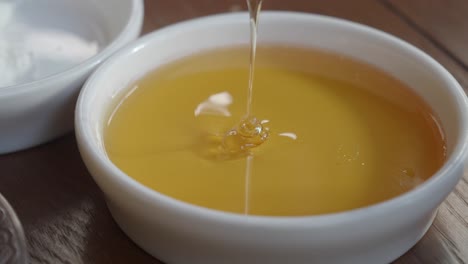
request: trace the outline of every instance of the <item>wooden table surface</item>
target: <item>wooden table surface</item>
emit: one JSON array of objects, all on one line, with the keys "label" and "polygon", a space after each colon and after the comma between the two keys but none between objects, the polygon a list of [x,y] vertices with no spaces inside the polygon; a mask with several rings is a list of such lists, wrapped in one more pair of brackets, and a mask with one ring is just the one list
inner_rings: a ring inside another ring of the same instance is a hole
[{"label": "wooden table surface", "polygon": [[[31,263],[162,263],[147,254],[126,237],[110,216],[101,193],[83,164],[77,150],[74,135],[70,133],[54,141],[32,149],[8,155],[0,155],[0,191],[12,204],[23,224],[27,238]],[[339,17],[369,25],[393,34],[417,46],[432,56],[442,64],[454,75],[464,88],[468,90],[468,0],[268,0],[264,0],[264,9],[290,10],[322,14]],[[434,224],[424,238],[413,248],[394,263],[468,263],[468,173],[440,208],[439,213]],[[245,0],[146,0],[144,33],[148,32],[179,21],[209,14],[246,10]]]}]

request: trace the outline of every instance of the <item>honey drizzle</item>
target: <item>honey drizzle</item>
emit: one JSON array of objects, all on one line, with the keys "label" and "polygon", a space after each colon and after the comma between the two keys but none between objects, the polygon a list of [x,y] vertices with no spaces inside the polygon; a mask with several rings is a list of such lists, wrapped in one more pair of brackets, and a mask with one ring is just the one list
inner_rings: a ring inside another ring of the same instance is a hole
[{"label": "honey drizzle", "polygon": [[247,98],[247,103],[246,116],[249,117],[252,113],[253,86],[254,76],[255,63],[256,53],[257,40],[258,26],[258,16],[260,12],[263,0],[247,0],[248,10],[249,8],[250,22],[250,57],[249,74],[249,78]]},{"label": "honey drizzle", "polygon": [[238,156],[238,154],[243,154],[248,155],[250,154],[249,150],[263,143],[267,139],[269,132],[269,128],[265,127],[261,120],[252,115],[253,88],[255,64],[257,39],[258,20],[258,16],[260,12],[263,0],[247,0],[250,18],[250,54],[249,77],[247,96],[247,102],[246,115],[235,127],[226,133],[223,139],[223,148],[226,153],[237,154],[233,156]]},{"label": "honey drizzle", "polygon": [[[258,25],[258,16],[260,12],[262,3],[263,0],[247,0],[250,18],[250,53],[249,76],[249,80],[247,98],[246,121],[241,121],[240,128],[245,128],[240,130],[240,132],[245,131],[251,140],[253,138],[255,143],[253,147],[263,143],[266,139],[269,131],[264,129],[262,123],[255,118],[251,118],[252,112],[253,87],[255,63],[257,41]],[[250,194],[251,168],[253,159],[253,155],[249,155],[246,159],[245,187],[244,212],[245,216],[249,214],[250,200]]]}]

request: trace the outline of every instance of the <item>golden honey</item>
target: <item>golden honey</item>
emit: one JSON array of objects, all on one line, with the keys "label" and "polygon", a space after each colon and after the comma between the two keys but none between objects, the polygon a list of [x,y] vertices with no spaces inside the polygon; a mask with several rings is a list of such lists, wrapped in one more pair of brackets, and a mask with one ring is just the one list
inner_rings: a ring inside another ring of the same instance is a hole
[{"label": "golden honey", "polygon": [[192,204],[225,211],[257,215],[291,216],[323,214],[359,208],[390,199],[414,188],[436,172],[445,160],[445,144],[442,132],[430,107],[402,83],[378,69],[343,56],[316,50],[277,46],[260,46],[258,50],[251,112],[263,129],[256,145],[244,151],[235,150],[239,145],[238,138],[227,139],[226,135],[245,117],[249,56],[248,47],[237,47],[208,51],[173,62],[150,72],[125,90],[110,111],[104,138],[107,155],[119,168],[137,181],[163,194]]}]

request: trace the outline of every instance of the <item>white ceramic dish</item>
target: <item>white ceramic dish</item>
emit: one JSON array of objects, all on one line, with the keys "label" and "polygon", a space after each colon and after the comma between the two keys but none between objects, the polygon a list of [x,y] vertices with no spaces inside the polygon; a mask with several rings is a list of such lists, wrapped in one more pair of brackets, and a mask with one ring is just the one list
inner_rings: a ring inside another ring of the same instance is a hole
[{"label": "white ceramic dish", "polygon": [[467,101],[462,89],[452,76],[439,64],[427,55],[409,44],[380,31],[344,20],[308,14],[281,12],[263,12],[260,19],[259,42],[319,48],[347,55],[376,66],[391,74],[407,84],[428,102],[440,118],[446,135],[448,159],[443,167],[430,179],[414,190],[393,199],[368,207],[334,214],[304,217],[261,217],[232,214],[194,206],[165,196],[142,185],[126,175],[110,162],[105,153],[102,137],[108,111],[113,105],[115,95],[130,83],[150,70],[176,59],[202,50],[249,43],[248,18],[246,14],[221,15],[193,20],[174,25],[145,36],[117,54],[103,65],[88,81],[81,93],[76,110],[76,134],[82,157],[95,180],[104,193],[110,210],[114,218],[127,235],[150,254],[168,263],[198,263],[202,264],[235,263],[328,263],[372,263],[389,263],[411,248],[425,233],[433,221],[438,206],[452,190],[462,175],[464,162],[467,155],[468,132]]},{"label": "white ceramic dish", "polygon": [[[22,0],[10,1],[0,1],[0,66],[3,78],[0,82],[0,154],[14,151],[40,144],[65,133],[73,128],[73,112],[78,93],[83,83],[96,66],[124,45],[138,37],[143,21],[143,0]],[[18,75],[15,80],[13,72],[14,67]]]}]

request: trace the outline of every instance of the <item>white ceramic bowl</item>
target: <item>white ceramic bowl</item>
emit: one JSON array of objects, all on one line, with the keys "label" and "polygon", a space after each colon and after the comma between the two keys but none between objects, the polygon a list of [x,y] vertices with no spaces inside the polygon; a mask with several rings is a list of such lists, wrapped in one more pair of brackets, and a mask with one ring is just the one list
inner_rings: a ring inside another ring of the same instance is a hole
[{"label": "white ceramic bowl", "polygon": [[[96,66],[121,47],[139,36],[143,20],[143,0],[32,0],[10,1],[0,1],[0,60],[1,73],[16,67],[25,73],[19,84],[0,87],[0,154],[14,151],[40,144],[70,131],[73,127],[73,112],[78,93],[83,83]],[[12,73],[0,76],[9,77]],[[93,53],[93,48],[98,51]],[[91,57],[85,57],[88,53]],[[14,61],[19,58],[19,62]]]},{"label": "white ceramic bowl", "polygon": [[103,65],[88,81],[81,93],[76,110],[76,134],[81,154],[89,170],[104,193],[111,213],[124,232],[141,247],[154,256],[168,263],[198,263],[202,264],[235,263],[328,263],[388,263],[400,256],[417,242],[425,233],[434,219],[437,208],[452,190],[461,177],[467,153],[467,101],[463,90],[451,75],[433,59],[413,46],[385,33],[362,25],[339,19],[308,14],[281,12],[263,12],[260,19],[259,42],[319,48],[350,56],[378,67],[391,74],[407,84],[428,102],[440,118],[446,135],[448,158],[443,167],[431,178],[415,189],[398,197],[369,207],[333,214],[303,217],[267,217],[247,216],[206,209],[176,200],[145,187],[123,173],[107,158],[103,144],[103,130],[106,123],[108,110],[114,105],[115,96],[130,83],[147,72],[178,58],[203,50],[249,43],[248,18],[246,14],[219,15],[185,22],[171,26],[148,35],[121,51]]}]

